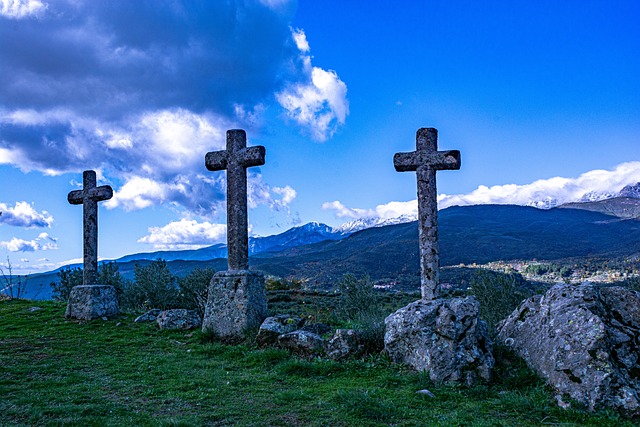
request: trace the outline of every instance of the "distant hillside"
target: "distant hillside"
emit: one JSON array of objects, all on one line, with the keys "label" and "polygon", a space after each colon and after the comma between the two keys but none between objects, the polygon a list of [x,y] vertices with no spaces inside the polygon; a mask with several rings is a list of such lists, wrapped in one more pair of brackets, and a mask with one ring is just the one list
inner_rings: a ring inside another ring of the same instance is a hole
[{"label": "distant hillside", "polygon": [[559,206],[559,208],[568,209],[576,209],[585,210],[602,213],[621,218],[640,218],[640,199],[629,197],[615,197],[617,198],[606,199],[593,202],[580,202],[570,203]]},{"label": "distant hillside", "polygon": [[[439,213],[441,266],[515,260],[553,260],[589,258],[611,259],[640,254],[640,219],[625,219],[581,209],[558,208],[544,210],[528,207],[504,205],[477,205],[444,209]],[[251,268],[282,277],[292,276],[309,279],[312,286],[330,288],[347,272],[359,275],[369,275],[372,280],[395,282],[401,287],[416,288],[419,282],[418,237],[417,222],[361,230],[341,240],[325,240],[312,244],[297,246],[274,252],[262,252],[250,257]],[[225,259],[203,260],[174,260],[167,263],[174,274],[184,274],[196,266],[202,267],[209,266],[217,270],[226,269]],[[126,277],[131,277],[136,260],[123,263],[119,262],[120,270]],[[56,278],[54,273],[33,276],[34,283],[48,283]]]}]

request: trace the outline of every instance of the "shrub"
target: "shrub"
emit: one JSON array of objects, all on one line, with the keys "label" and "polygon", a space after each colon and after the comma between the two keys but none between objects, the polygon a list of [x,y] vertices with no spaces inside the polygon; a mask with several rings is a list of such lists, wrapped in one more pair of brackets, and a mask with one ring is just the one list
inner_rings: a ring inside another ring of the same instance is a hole
[{"label": "shrub", "polygon": [[341,294],[336,309],[336,313],[339,318],[355,329],[360,329],[363,333],[363,338],[365,342],[365,351],[368,353],[373,353],[381,351],[384,347],[384,331],[385,327],[384,322],[385,315],[381,301],[368,277],[358,279],[354,274],[346,274],[338,284],[338,289]]},{"label": "shrub", "polygon": [[[72,268],[68,267],[59,270],[57,274],[57,281],[50,284],[53,289],[52,295],[54,300],[63,301],[68,301],[71,290],[74,287],[83,284],[83,268]],[[99,265],[98,272],[98,284],[114,286],[119,299],[121,299],[124,290],[129,284],[120,273],[119,268],[116,262],[108,262]]]},{"label": "shrub", "polygon": [[2,275],[2,279],[0,282],[0,295],[4,295],[10,299],[21,299],[26,291],[26,286],[27,280],[26,276],[13,276],[12,265],[8,257],[7,258],[7,272],[0,265],[0,274]]},{"label": "shrub", "polygon": [[270,291],[283,290],[300,290],[303,286],[304,280],[300,279],[292,278],[283,278],[272,276],[268,276],[265,281],[266,290]]},{"label": "shrub", "polygon": [[208,290],[211,279],[216,271],[208,267],[206,268],[194,268],[187,276],[178,278],[177,281],[180,293],[182,304],[182,308],[192,309],[197,311],[203,317],[208,295]]},{"label": "shrub", "polygon": [[487,271],[479,271],[471,281],[471,289],[472,293],[480,303],[480,317],[487,322],[491,334],[495,333],[495,328],[498,322],[508,317],[519,304],[532,294],[526,287],[527,282],[518,274],[504,274]]},{"label": "shrub", "polygon": [[134,268],[134,273],[135,283],[129,285],[124,288],[122,296],[123,305],[129,308],[136,309],[146,309],[153,308],[164,309],[178,308],[180,305],[180,296],[179,289],[176,283],[176,278],[169,270],[167,266],[166,261],[159,259],[145,266],[141,265],[137,263]]}]

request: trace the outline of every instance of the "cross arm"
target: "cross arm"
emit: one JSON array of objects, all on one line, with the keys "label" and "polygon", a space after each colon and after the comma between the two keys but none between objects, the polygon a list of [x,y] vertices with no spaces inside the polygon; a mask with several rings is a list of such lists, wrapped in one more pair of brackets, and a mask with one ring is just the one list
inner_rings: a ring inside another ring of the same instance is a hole
[{"label": "cross arm", "polygon": [[205,157],[205,164],[207,169],[211,171],[215,171],[227,169],[228,160],[228,156],[227,151],[222,151],[208,152]]},{"label": "cross arm", "polygon": [[459,150],[449,150],[445,151],[438,151],[433,159],[433,167],[438,170],[456,170],[460,169],[461,165],[461,158]]},{"label": "cross arm", "polygon": [[266,150],[264,146],[254,146],[243,149],[239,154],[239,163],[245,167],[260,166],[265,164],[265,160]]},{"label": "cross arm", "polygon": [[101,201],[111,199],[113,196],[113,191],[111,186],[105,185],[91,189],[89,193],[89,197],[93,200],[97,201]]},{"label": "cross arm", "polygon": [[420,160],[417,152],[400,152],[395,154],[393,159],[395,170],[399,172],[415,171],[420,164]]},{"label": "cross arm", "polygon": [[83,190],[75,190],[68,193],[68,202],[75,205],[82,204],[83,202],[83,197],[84,193]]}]

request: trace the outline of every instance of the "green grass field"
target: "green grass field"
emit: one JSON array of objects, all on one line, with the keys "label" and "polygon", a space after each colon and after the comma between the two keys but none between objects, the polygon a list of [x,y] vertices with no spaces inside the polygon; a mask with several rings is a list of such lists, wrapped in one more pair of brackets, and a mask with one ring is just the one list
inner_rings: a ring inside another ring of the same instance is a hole
[{"label": "green grass field", "polygon": [[[113,320],[82,323],[63,319],[65,305],[59,302],[0,301],[0,426],[37,425],[210,426],[501,426],[578,425],[630,427],[635,423],[607,410],[591,414],[579,409],[562,410],[556,406],[552,392],[517,360],[508,355],[499,354],[493,385],[470,388],[433,385],[425,374],[413,372],[390,362],[382,355],[341,363],[319,358],[305,360],[278,349],[258,349],[249,342],[234,346],[208,342],[199,331],[185,332],[159,331],[155,324],[133,324],[134,315],[125,314]],[[430,397],[415,392],[426,388],[436,396]],[[42,309],[32,311],[36,305]]]}]

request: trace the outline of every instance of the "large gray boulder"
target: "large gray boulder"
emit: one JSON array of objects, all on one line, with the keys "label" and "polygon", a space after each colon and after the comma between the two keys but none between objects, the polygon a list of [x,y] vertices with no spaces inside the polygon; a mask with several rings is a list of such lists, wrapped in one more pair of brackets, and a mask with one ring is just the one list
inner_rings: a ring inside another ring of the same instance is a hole
[{"label": "large gray boulder", "polygon": [[119,307],[115,287],[106,285],[80,285],[72,288],[70,293],[65,315],[66,318],[70,318],[82,320],[88,320],[113,317],[119,315]]},{"label": "large gray boulder", "polygon": [[539,374],[562,395],[566,395],[584,404],[591,410],[601,406],[613,407],[635,416],[640,415],[640,299],[639,293],[620,287],[599,288],[586,283],[581,285],[559,284],[553,287],[543,296],[535,296],[526,300],[506,319],[498,325],[498,339],[510,347],[525,360],[528,365]]},{"label": "large gray boulder", "polygon": [[187,330],[196,328],[201,326],[202,322],[201,318],[195,310],[179,309],[162,310],[157,316],[156,321],[160,329],[169,330]]},{"label": "large gray boulder", "polygon": [[471,385],[479,381],[490,381],[494,361],[492,353],[492,343],[489,337],[486,323],[478,318],[479,304],[475,297],[415,301],[385,318],[385,350],[395,362],[404,363],[419,371],[428,371],[431,380],[437,383],[460,383]]}]

